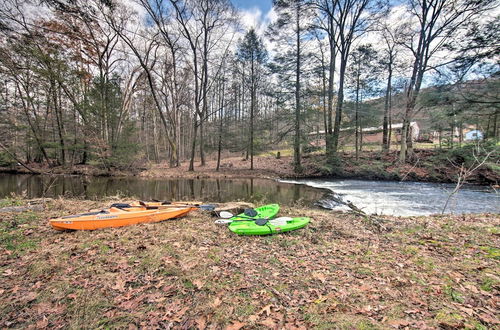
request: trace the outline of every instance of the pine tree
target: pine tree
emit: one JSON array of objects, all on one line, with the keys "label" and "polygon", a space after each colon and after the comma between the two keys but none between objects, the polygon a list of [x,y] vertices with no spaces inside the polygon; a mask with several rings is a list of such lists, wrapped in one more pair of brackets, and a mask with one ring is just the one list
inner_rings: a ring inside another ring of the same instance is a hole
[{"label": "pine tree", "polygon": [[254,29],[252,27],[247,33],[239,45],[237,55],[242,61],[246,62],[250,68],[250,72],[248,77],[250,88],[251,97],[250,116],[250,154],[251,164],[250,169],[254,170],[254,163],[253,159],[254,153],[254,119],[257,111],[256,90],[257,92],[260,77],[261,67],[267,59],[267,52],[261,39],[256,34]]}]

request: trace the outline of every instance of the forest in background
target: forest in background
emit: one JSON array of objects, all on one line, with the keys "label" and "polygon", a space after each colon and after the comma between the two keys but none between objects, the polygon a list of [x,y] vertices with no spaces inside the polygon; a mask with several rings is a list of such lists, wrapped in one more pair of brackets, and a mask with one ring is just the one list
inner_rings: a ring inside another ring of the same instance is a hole
[{"label": "forest in background", "polygon": [[489,0],[408,0],[395,2],[366,0],[278,0],[273,2],[274,18],[266,28],[245,26],[231,2],[222,0],[47,1],[7,0],[0,11],[0,165],[40,163],[49,167],[88,164],[108,169],[137,167],[144,164],[166,162],[173,168],[188,160],[190,170],[205,163],[208,155],[218,155],[217,169],[224,154],[237,153],[249,159],[249,167],[254,168],[253,156],[265,151],[292,147],[295,172],[302,172],[302,153],[310,149],[308,132],[325,131],[326,163],[334,168],[339,162],[341,128],[354,127],[356,151],[361,148],[362,127],[383,126],[382,150],[389,150],[391,123],[404,123],[398,148],[401,163],[412,159],[413,145],[408,136],[410,122],[421,116],[428,118],[431,130],[445,131],[472,124],[484,131],[486,141],[498,142],[499,89],[498,2]]}]

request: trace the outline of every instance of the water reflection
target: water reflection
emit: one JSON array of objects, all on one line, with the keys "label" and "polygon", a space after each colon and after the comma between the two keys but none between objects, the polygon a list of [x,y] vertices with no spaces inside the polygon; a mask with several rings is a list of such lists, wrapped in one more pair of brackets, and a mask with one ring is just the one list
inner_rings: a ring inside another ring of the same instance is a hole
[{"label": "water reflection", "polygon": [[256,202],[260,201],[290,204],[300,201],[311,203],[322,197],[324,191],[301,185],[288,184],[264,179],[153,179],[98,177],[26,175],[0,174],[0,199],[13,193],[26,195],[28,198],[65,196],[69,197],[76,196],[88,199],[94,199],[105,196],[121,195],[148,200],[152,199],[167,200],[199,200],[219,202],[242,200]]}]

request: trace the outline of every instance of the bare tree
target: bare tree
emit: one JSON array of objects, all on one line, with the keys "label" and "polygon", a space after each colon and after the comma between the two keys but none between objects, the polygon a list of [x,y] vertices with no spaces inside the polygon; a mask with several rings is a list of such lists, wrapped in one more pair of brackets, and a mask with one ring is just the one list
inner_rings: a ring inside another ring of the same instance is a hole
[{"label": "bare tree", "polygon": [[[326,134],[327,154],[328,161],[332,164],[335,163],[335,159],[339,141],[340,130],[344,101],[344,94],[345,76],[351,48],[356,39],[368,31],[378,19],[380,15],[385,13],[385,4],[369,0],[318,0],[315,4],[318,9],[320,15],[318,27],[322,29],[327,33],[330,46],[330,62],[328,94],[328,99],[329,113],[328,124],[329,128]],[[337,101],[335,109],[335,118],[332,130],[331,120],[333,109],[333,98],[334,72],[336,64],[336,54],[340,55]]]},{"label": "bare tree", "polygon": [[413,150],[411,140],[408,139],[410,123],[416,112],[417,99],[420,93],[425,72],[436,70],[441,66],[451,63],[445,59],[433,64],[430,60],[438,55],[440,51],[444,50],[448,42],[455,37],[459,29],[476,17],[495,6],[495,2],[491,0],[409,0],[408,11],[412,16],[406,27],[406,41],[401,44],[411,52],[413,59],[412,72],[405,93],[406,101],[401,138],[400,153],[400,161],[405,162],[408,155],[412,156]]},{"label": "bare tree", "polygon": [[191,148],[191,155],[189,171],[194,171],[194,164],[197,134],[200,134],[200,154],[201,166],[205,165],[205,161],[203,139],[203,124],[207,115],[208,103],[207,97],[209,88],[213,81],[209,74],[210,61],[218,43],[223,39],[225,34],[231,26],[234,16],[234,10],[231,4],[226,0],[203,0],[199,1],[191,0],[170,0],[175,14],[175,18],[180,26],[181,33],[188,43],[191,54],[191,67],[194,78],[194,103],[193,136]]}]

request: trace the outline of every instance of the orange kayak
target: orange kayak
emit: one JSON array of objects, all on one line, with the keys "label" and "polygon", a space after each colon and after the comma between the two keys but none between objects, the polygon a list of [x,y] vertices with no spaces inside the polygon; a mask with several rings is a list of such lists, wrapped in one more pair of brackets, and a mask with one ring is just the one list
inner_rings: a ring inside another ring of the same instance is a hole
[{"label": "orange kayak", "polygon": [[119,227],[143,223],[152,223],[184,216],[191,211],[197,209],[193,207],[184,207],[161,209],[155,209],[151,210],[141,206],[124,209],[113,207],[97,212],[85,213],[57,218],[49,220],[52,227],[57,230],[92,230],[113,227]]}]

